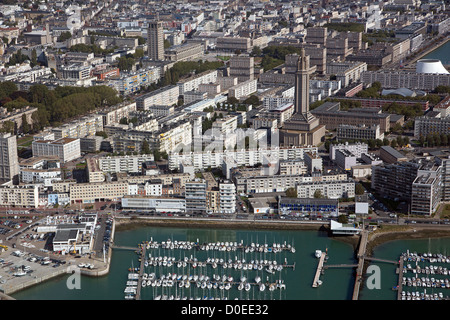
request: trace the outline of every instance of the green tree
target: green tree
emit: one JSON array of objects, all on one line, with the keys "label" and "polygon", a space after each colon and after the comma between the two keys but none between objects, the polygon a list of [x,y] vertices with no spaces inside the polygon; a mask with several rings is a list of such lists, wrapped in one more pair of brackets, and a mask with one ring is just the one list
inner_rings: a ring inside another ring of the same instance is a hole
[{"label": "green tree", "polygon": [[355,186],[355,193],[356,195],[360,195],[364,194],[365,190],[362,184],[361,183],[357,183]]},{"label": "green tree", "polygon": [[394,140],[391,140],[390,145],[392,148],[396,148],[398,144],[396,139],[392,139]]},{"label": "green tree", "polygon": [[297,198],[297,192],[296,188],[291,187],[286,190],[286,196],[292,198]]},{"label": "green tree", "polygon": [[25,135],[26,134],[30,133],[31,129],[30,124],[28,122],[27,117],[24,113],[24,115],[22,115],[22,131]]},{"label": "green tree", "polygon": [[321,190],[317,189],[314,193],[314,198],[322,198],[324,197]]},{"label": "green tree", "polygon": [[[143,154],[150,154],[151,152],[148,141],[144,140],[142,143],[141,152]],[[156,158],[155,159],[156,161]]]}]

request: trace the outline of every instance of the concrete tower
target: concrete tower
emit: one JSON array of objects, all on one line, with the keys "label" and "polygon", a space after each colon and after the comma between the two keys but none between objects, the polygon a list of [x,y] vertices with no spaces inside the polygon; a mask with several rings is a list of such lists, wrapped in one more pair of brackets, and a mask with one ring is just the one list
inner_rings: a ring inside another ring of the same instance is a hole
[{"label": "concrete tower", "polygon": [[282,146],[296,146],[317,145],[321,141],[325,134],[325,126],[319,124],[319,119],[310,113],[309,108],[309,79],[312,72],[309,63],[309,56],[306,56],[303,47],[297,62],[297,69],[295,78],[294,113],[290,120],[286,121],[283,127],[280,131],[280,139]]},{"label": "concrete tower", "polygon": [[163,26],[161,20],[160,22],[158,18],[154,21],[150,21],[148,28],[148,42],[147,40],[148,48],[148,55],[151,60],[158,61],[164,61],[164,43]]}]

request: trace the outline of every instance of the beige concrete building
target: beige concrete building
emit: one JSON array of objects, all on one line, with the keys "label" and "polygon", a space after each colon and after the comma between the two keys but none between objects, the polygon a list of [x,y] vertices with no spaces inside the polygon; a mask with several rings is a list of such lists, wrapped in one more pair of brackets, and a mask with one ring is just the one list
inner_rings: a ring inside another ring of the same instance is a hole
[{"label": "beige concrete building", "polygon": [[86,171],[88,178],[88,182],[91,183],[103,182],[105,181],[105,177],[104,173],[100,169],[98,164],[98,160],[94,158],[87,158],[86,161]]},{"label": "beige concrete building", "polygon": [[109,183],[105,182],[101,182],[99,183],[76,183],[70,185],[70,199],[71,203],[92,203],[96,201],[117,200],[122,197],[128,193],[128,182],[113,182]]},{"label": "beige concrete building", "polygon": [[39,190],[37,185],[33,185],[31,186],[0,186],[0,206],[28,207],[32,207],[36,208],[39,204]]},{"label": "beige concrete building", "polygon": [[36,140],[32,142],[32,152],[33,156],[48,156],[57,155],[62,162],[67,162],[78,158],[81,156],[80,147],[80,139],[66,138],[55,140]]},{"label": "beige concrete building", "polygon": [[4,181],[15,180],[18,182],[19,172],[19,166],[17,148],[17,143],[16,136],[9,133],[4,134],[0,135],[0,151],[3,157],[0,157],[0,180]]}]

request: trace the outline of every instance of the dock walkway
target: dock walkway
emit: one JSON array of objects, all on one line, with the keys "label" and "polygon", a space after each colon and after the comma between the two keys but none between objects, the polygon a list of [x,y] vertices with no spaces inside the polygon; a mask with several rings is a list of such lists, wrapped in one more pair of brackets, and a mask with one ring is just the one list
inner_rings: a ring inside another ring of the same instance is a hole
[{"label": "dock walkway", "polygon": [[319,260],[315,276],[313,282],[312,287],[315,288],[319,286],[320,284],[320,276],[322,272],[326,255],[325,251],[324,253],[323,251]]}]

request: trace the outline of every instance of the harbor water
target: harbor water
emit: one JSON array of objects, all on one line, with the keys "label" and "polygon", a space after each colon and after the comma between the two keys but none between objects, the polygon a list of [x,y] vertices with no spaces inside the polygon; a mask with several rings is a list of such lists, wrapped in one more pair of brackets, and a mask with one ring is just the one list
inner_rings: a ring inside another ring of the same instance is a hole
[{"label": "harbor water", "polygon": [[[117,232],[115,236],[115,245],[137,247],[142,242],[150,239],[160,242],[169,240],[199,242],[234,242],[247,244],[254,243],[262,244],[285,243],[295,246],[295,252],[267,253],[266,258],[271,260],[275,259],[280,263],[286,259],[289,264],[295,263],[295,268],[286,268],[272,275],[263,272],[259,274],[250,272],[244,274],[251,281],[257,274],[265,281],[269,275],[273,279],[281,279],[286,286],[285,290],[261,291],[254,287],[249,291],[240,291],[235,288],[226,292],[225,299],[247,299],[262,300],[266,299],[297,300],[351,300],[354,281],[354,268],[330,268],[321,276],[322,284],[319,288],[311,288],[317,266],[318,260],[314,255],[316,249],[328,250],[328,264],[356,264],[352,246],[336,239],[328,237],[327,233],[316,231],[241,230],[221,229],[195,229],[142,227],[138,229]],[[12,295],[17,300],[124,300],[124,292],[130,267],[138,267],[140,263],[136,252],[114,249],[109,275],[97,278],[81,276],[79,288],[69,289],[67,283],[69,275],[43,283]],[[395,260],[406,250],[422,252],[438,252],[445,253],[446,248],[450,248],[450,239],[397,241],[384,244],[375,250],[375,257]],[[397,284],[397,276],[393,265],[377,263],[381,269],[381,290],[369,290],[364,287],[360,295],[360,300],[396,300],[396,293],[391,287]],[[209,252],[172,250],[160,249],[146,251],[154,256],[173,256],[181,258],[185,256],[195,255],[198,260],[206,260],[206,257],[218,258],[220,253]],[[176,292],[174,287],[172,294],[189,294],[191,298],[208,296],[212,296],[213,292],[191,286],[191,291]],[[141,290],[141,300],[151,300],[162,291],[155,292],[156,288],[146,287]],[[228,275],[231,271],[218,268],[214,270],[209,269],[209,275],[224,273]],[[170,269],[161,270],[161,274],[174,273],[182,274],[175,266]],[[234,271],[233,278],[238,279],[244,273]],[[241,259],[238,253],[232,252],[228,257]],[[261,257],[254,255],[245,257],[247,261]]]},{"label": "harbor water", "polygon": [[437,59],[441,61],[443,65],[450,65],[450,59],[449,55],[450,51],[450,41],[448,41],[443,45],[442,45],[425,56],[421,59]]}]

